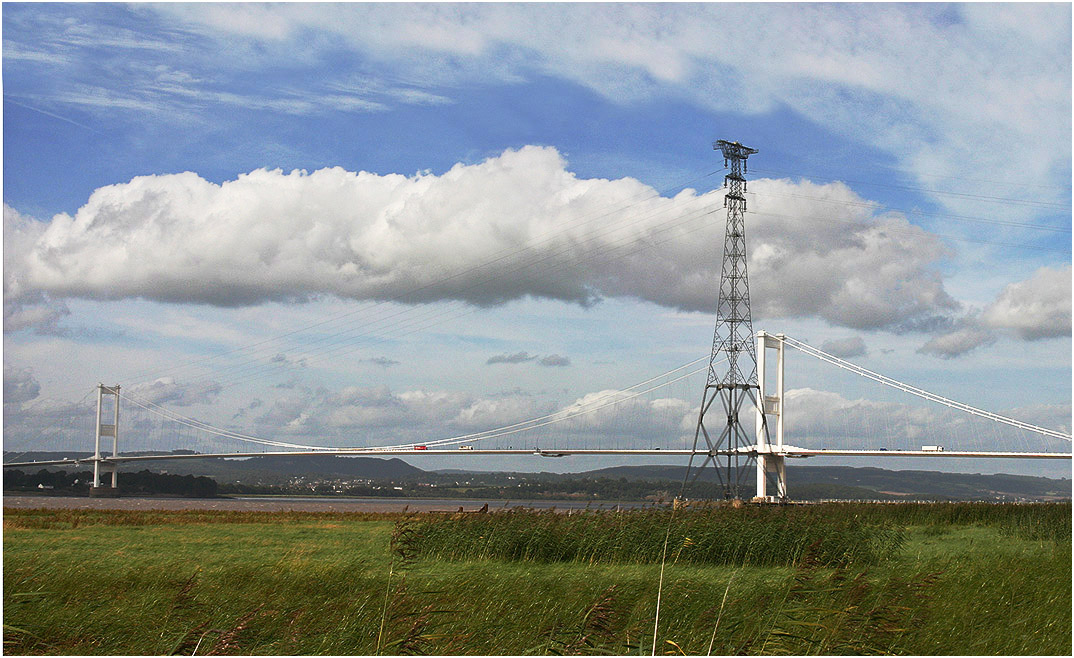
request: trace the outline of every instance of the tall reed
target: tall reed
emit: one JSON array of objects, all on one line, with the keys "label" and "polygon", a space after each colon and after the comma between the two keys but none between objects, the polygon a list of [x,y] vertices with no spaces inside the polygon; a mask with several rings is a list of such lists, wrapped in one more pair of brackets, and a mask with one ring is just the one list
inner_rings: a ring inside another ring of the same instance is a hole
[{"label": "tall reed", "polygon": [[668,559],[671,563],[767,566],[796,565],[806,552],[823,565],[877,562],[900,549],[904,533],[893,525],[874,523],[841,514],[818,515],[803,508],[752,508],[742,509],[716,508],[680,511],[672,519],[670,510],[634,510],[615,513],[591,511],[567,516],[553,511],[514,510],[492,514],[475,514],[422,520],[415,526],[416,544],[423,557],[455,560],[489,558],[512,561],[646,564],[660,562],[668,526]]}]

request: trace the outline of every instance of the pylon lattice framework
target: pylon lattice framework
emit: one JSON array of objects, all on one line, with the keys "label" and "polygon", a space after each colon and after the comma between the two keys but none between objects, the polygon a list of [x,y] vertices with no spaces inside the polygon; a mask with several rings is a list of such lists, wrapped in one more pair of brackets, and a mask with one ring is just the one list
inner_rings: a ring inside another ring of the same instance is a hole
[{"label": "pylon lattice framework", "polygon": [[[755,406],[758,381],[756,348],[753,333],[748,281],[744,219],[746,182],[745,177],[747,157],[759,151],[736,142],[718,140],[713,148],[722,152],[730,172],[725,177],[725,205],[727,216],[715,331],[709,367],[693,447],[696,453],[699,439],[703,438],[709,451],[698,473],[710,463],[714,463],[725,498],[740,498],[744,480],[755,457],[749,450],[757,441],[741,424],[739,414],[747,399]],[[718,398],[721,403],[718,409],[711,409]],[[712,431],[718,427],[719,435]]]}]

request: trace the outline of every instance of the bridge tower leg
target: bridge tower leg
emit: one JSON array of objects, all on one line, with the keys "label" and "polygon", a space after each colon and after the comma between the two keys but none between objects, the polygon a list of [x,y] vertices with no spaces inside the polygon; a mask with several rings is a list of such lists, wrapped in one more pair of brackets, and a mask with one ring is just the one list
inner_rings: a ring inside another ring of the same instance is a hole
[{"label": "bridge tower leg", "polygon": [[[783,454],[784,438],[784,334],[772,335],[760,330],[757,335],[758,398],[756,424],[757,455],[756,482],[756,495],[759,500],[783,500],[787,498],[785,459]],[[766,382],[766,362],[767,352],[770,348],[776,350],[776,391],[774,395],[768,393]],[[770,478],[774,481],[775,493],[769,498],[768,483]],[[768,418],[774,416],[775,440],[772,441],[770,430],[772,426]]]},{"label": "bridge tower leg", "polygon": [[[112,457],[118,456],[119,395],[120,385],[110,386],[99,384],[96,416],[94,454],[93,459],[94,467],[93,480],[91,488],[91,495],[108,495],[116,493],[118,485],[118,474],[116,464],[101,456],[101,443],[102,437],[112,437]],[[112,416],[110,423],[102,422],[106,396],[110,396],[112,400]],[[111,473],[111,487],[102,485],[102,476]]]}]

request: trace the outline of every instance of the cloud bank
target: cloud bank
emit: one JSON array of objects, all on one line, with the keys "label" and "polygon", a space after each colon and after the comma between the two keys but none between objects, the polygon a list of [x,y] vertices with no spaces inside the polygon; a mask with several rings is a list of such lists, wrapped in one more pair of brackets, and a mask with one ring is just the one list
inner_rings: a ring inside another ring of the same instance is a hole
[{"label": "cloud bank", "polygon": [[[325,295],[361,300],[394,300],[409,304],[454,299],[485,307],[528,296],[589,305],[604,297],[631,297],[682,310],[711,312],[715,306],[723,231],[722,193],[687,190],[667,199],[636,179],[585,179],[575,176],[555,148],[528,146],[471,165],[458,164],[443,174],[383,175],[332,168],[312,171],[257,170],[218,185],[191,173],[142,177],[98,189],[73,217],[63,213],[40,223],[5,206],[5,313],[18,318],[34,300],[133,298],[234,307],[276,300],[301,301]],[[939,239],[894,213],[880,214],[844,185],[762,179],[751,182],[748,234],[755,318],[816,317],[853,329],[911,329],[955,312],[959,306],[944,290],[939,265],[947,253]]]},{"label": "cloud bank", "polygon": [[[552,76],[572,81],[621,104],[663,96],[680,98],[715,111],[757,114],[785,107],[826,128],[893,154],[905,168],[927,174],[980,178],[979,171],[1017,170],[1023,177],[1065,187],[1069,182],[1070,151],[1055,144],[1070,144],[1070,7],[1037,4],[885,5],[765,4],[597,4],[589,5],[349,5],[315,10],[303,5],[273,5],[252,12],[248,6],[157,4],[155,10],[237,57],[237,67],[259,66],[267,51],[314,61],[325,48],[342,46],[389,67],[418,89],[493,81],[510,84],[536,76]],[[973,206],[970,198],[940,195],[936,201],[961,211]],[[951,178],[945,183],[961,192],[978,193],[979,182]],[[714,39],[712,35],[727,25],[736,25],[736,39]],[[310,109],[325,106],[324,92],[311,93]],[[1017,149],[980,149],[980,143],[1019,144]],[[1066,192],[1057,192],[1049,200],[1067,202]],[[365,94],[371,100],[386,102],[382,96]]]}]

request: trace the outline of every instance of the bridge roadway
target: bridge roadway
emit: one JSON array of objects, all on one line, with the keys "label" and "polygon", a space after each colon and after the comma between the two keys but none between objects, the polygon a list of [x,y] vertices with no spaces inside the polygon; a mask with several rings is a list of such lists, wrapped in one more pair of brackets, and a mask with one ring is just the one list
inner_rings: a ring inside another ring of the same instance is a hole
[{"label": "bridge roadway", "polygon": [[[734,450],[701,451],[670,449],[473,449],[356,448],[229,453],[200,453],[159,455],[101,456],[100,462],[115,464],[150,461],[221,458],[232,459],[271,456],[343,455],[350,456],[422,456],[531,455],[545,457],[562,457],[574,455],[678,456],[738,455],[749,456],[764,452],[791,458],[805,458],[817,456],[923,457],[1071,459],[1072,453],[931,450],[851,449],[811,449],[787,446],[780,450],[758,451],[755,446]],[[22,467],[90,464],[97,460],[89,458],[3,463],[4,467]]]}]

